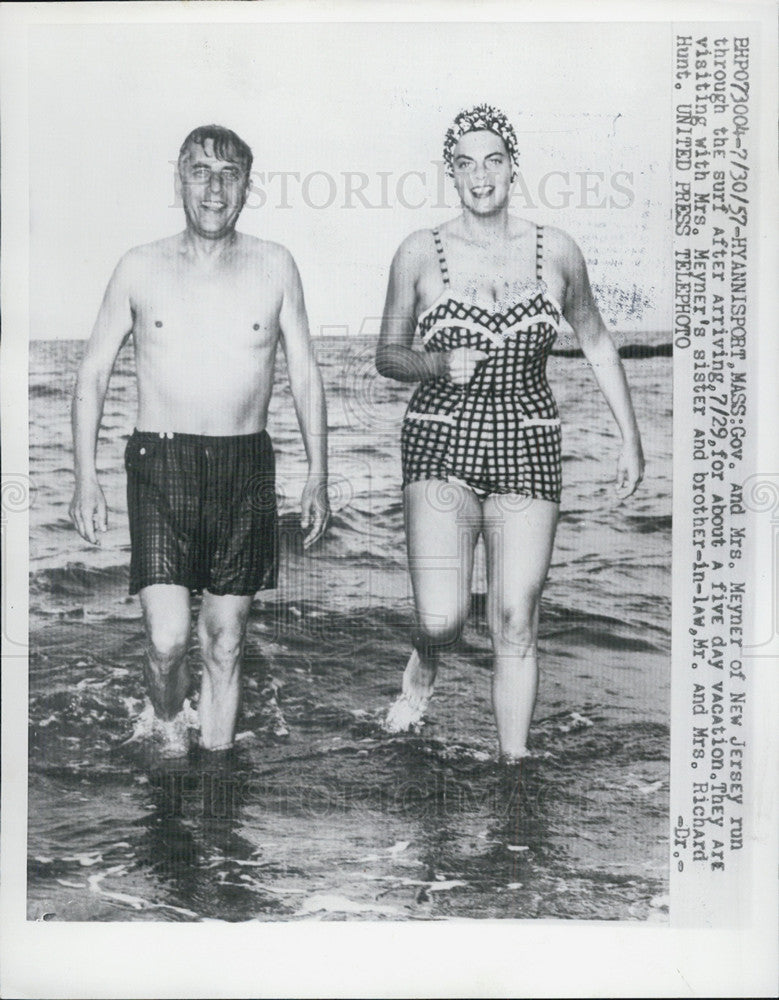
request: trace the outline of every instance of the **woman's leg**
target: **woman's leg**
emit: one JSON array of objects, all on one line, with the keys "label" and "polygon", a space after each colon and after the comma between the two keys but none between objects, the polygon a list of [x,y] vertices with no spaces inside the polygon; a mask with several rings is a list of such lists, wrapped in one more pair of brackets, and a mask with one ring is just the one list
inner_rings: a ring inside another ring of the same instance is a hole
[{"label": "woman's leg", "polygon": [[558,515],[558,505],[545,500],[512,496],[491,496],[484,503],[483,515],[488,568],[488,592],[487,613],[494,651],[493,701],[501,753],[508,758],[520,758],[527,755],[527,739],[536,696],[538,676],[537,647],[539,602],[550,563]]},{"label": "woman's leg", "polygon": [[452,644],[458,637],[468,613],[474,548],[481,529],[481,504],[472,491],[460,485],[436,480],[426,480],[409,484],[404,491],[408,559],[416,610],[416,624],[412,639],[414,648],[404,673],[401,696],[390,709],[385,726],[391,732],[403,731],[421,720],[433,691],[440,650]]}]

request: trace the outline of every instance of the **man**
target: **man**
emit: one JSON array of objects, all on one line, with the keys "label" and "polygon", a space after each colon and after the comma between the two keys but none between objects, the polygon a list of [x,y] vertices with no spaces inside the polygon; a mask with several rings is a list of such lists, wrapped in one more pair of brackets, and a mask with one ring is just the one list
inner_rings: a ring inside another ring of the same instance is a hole
[{"label": "man", "polygon": [[185,750],[187,733],[183,707],[190,680],[187,662],[191,590],[203,590],[198,632],[204,665],[199,709],[202,746],[209,750],[227,749],[233,744],[239,700],[242,644],[253,593],[276,585],[277,559],[273,450],[265,428],[279,339],[285,351],[291,389],[310,467],[302,498],[302,526],[309,529],[303,544],[308,548],[324,533],[329,515],[326,494],[326,412],[321,378],[311,349],[301,281],[291,254],[282,246],[236,232],[235,227],[249,191],[252,151],[234,132],[216,125],[194,129],[181,146],[177,168],[187,225],[181,234],[133,249],[121,259],[109,283],[78,376],[73,404],[75,490],[70,512],[78,532],[92,544],[107,527],[107,506],[96,475],[95,452],[104,398],[117,353],[130,333],[134,339],[139,397],[137,424],[126,451],[131,548],[130,593],[139,593],[147,638],[146,679],[156,729],[169,753]]}]

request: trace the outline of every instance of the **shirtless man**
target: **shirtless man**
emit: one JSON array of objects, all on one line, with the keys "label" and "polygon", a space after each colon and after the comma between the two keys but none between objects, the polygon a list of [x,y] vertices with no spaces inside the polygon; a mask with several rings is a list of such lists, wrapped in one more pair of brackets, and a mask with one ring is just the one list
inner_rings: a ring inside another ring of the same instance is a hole
[{"label": "shirtless man", "polygon": [[232,746],[239,703],[242,644],[253,593],[276,586],[277,558],[273,450],[265,428],[279,339],[285,352],[293,398],[309,462],[309,475],[301,498],[305,548],[325,533],[329,513],[326,494],[326,412],[321,378],[312,352],[300,276],[290,253],[280,245],[238,233],[234,228],[249,192],[252,151],[234,132],[216,125],[194,129],[182,145],[177,166],[187,227],[178,235],[130,250],[120,261],[110,281],[78,374],[73,405],[75,490],[69,513],[79,533],[92,544],[107,527],[107,507],[95,470],[96,442],[108,383],[120,346],[133,335],[138,383],[138,424],[126,448],[131,549],[130,593],[139,593],[147,639],[145,674],[157,732],[170,752],[185,750],[187,731],[182,709],[190,681],[187,659],[191,590],[203,590],[198,632],[204,665],[199,708],[202,747],[213,751]]}]

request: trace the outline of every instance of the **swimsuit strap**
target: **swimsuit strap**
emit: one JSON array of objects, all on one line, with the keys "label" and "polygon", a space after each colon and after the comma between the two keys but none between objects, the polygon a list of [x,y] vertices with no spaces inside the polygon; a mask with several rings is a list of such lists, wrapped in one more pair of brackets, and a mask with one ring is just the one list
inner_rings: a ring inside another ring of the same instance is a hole
[{"label": "swimsuit strap", "polygon": [[536,275],[537,281],[541,282],[542,278],[543,254],[543,226],[536,225]]},{"label": "swimsuit strap", "polygon": [[434,228],[432,231],[438,256],[443,283],[445,287],[449,287],[450,282],[448,269],[438,228]]}]

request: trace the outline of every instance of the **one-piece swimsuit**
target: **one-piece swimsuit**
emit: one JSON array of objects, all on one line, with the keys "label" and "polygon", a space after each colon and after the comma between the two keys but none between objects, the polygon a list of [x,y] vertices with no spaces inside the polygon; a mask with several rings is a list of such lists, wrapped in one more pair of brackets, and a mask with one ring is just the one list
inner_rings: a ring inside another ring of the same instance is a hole
[{"label": "one-piece swimsuit", "polygon": [[447,264],[439,231],[432,230],[444,285],[441,297],[418,318],[417,326],[425,351],[437,352],[466,347],[488,353],[467,385],[458,386],[444,376],[422,382],[412,396],[403,420],[401,438],[403,486],[416,481],[433,479],[464,484],[481,498],[496,494],[518,494],[559,503],[561,491],[561,427],[557,405],[546,377],[546,362],[558,330],[562,312],[543,280],[543,228],[536,227],[536,279],[527,292],[495,312],[451,291]]}]

